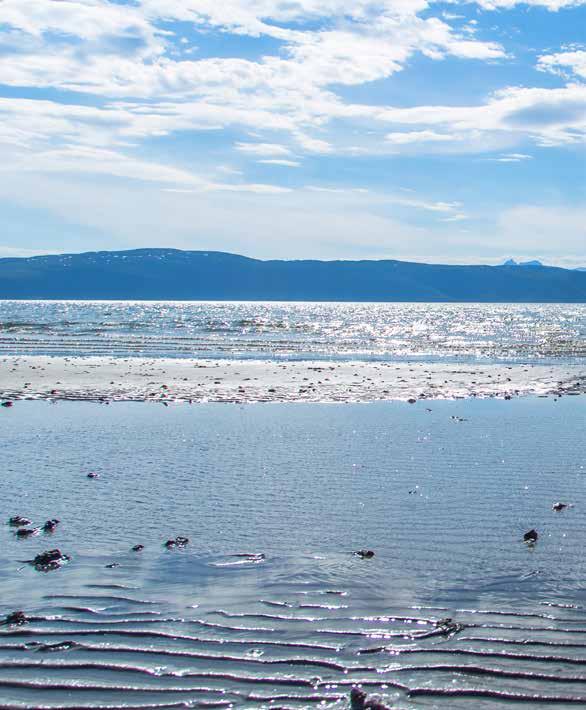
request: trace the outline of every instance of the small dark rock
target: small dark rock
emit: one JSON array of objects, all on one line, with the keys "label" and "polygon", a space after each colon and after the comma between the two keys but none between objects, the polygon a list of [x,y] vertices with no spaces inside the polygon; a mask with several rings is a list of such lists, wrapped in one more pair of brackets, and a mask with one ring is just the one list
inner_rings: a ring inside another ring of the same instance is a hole
[{"label": "small dark rock", "polygon": [[370,559],[374,557],[375,553],[371,550],[367,550],[363,549],[364,550],[355,551],[353,554],[363,559]]},{"label": "small dark rock", "polygon": [[[56,652],[67,651],[78,646],[79,644],[75,642],[71,641],[61,641],[63,642],[51,643],[44,643],[36,642],[34,645],[35,650],[39,652]],[[32,642],[31,644],[26,644],[29,646],[33,646]]]},{"label": "small dark rock", "polygon": [[366,693],[359,688],[353,687],[350,696],[350,706],[351,710],[391,710],[390,707],[381,702],[378,698],[374,697],[369,699]]},{"label": "small dark rock", "polygon": [[352,688],[350,696],[351,710],[364,710],[367,698],[367,694],[359,688]]},{"label": "small dark rock", "polygon": [[189,542],[189,539],[185,537],[179,536],[174,539],[169,540],[165,542],[164,546],[168,549],[178,548],[182,548],[187,546]]},{"label": "small dark rock", "polygon": [[443,635],[447,636],[451,636],[463,630],[464,626],[456,622],[451,618],[443,618],[436,622],[436,627],[439,632]]},{"label": "small dark rock", "polygon": [[15,516],[10,518],[8,524],[13,527],[18,527],[30,525],[33,522],[29,519],[25,518],[21,516]]},{"label": "small dark rock", "polygon": [[2,623],[5,625],[16,625],[21,626],[25,624],[29,621],[23,611],[16,611],[7,615],[5,619]]},{"label": "small dark rock", "polygon": [[38,535],[40,529],[36,528],[32,529],[24,528],[20,528],[16,530],[16,536],[20,538],[27,538],[33,536]]},{"label": "small dark rock", "polygon": [[54,549],[39,554],[34,559],[30,561],[37,571],[41,571],[46,572],[58,569],[66,562],[72,558],[62,553],[59,549]]},{"label": "small dark rock", "polygon": [[538,534],[536,530],[534,529],[531,530],[524,534],[523,539],[525,543],[527,543],[531,544],[536,542],[538,538]]},{"label": "small dark rock", "polygon": [[418,400],[414,398],[410,398],[407,400],[409,404],[415,404],[417,401]]}]

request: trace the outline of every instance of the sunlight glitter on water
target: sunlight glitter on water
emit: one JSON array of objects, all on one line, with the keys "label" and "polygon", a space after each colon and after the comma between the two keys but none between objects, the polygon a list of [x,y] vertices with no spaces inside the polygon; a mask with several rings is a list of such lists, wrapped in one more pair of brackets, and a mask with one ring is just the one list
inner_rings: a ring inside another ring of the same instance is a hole
[{"label": "sunlight glitter on water", "polygon": [[300,359],[386,359],[417,358],[429,360],[464,360],[574,362],[586,357],[586,305],[498,304],[219,303],[105,302],[0,302],[0,353],[74,355],[134,355],[170,357],[236,357]]}]

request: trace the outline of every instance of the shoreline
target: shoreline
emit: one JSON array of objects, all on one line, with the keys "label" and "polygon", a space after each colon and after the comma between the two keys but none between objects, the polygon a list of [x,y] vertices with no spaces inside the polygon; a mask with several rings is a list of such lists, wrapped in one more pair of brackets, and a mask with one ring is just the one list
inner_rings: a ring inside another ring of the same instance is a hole
[{"label": "shoreline", "polygon": [[586,393],[586,365],[470,364],[407,362],[372,362],[278,361],[93,357],[3,356],[0,360],[0,400],[152,401],[165,403],[200,402],[252,403],[257,402],[360,402],[482,398],[510,398],[529,395],[546,396],[576,395]]}]

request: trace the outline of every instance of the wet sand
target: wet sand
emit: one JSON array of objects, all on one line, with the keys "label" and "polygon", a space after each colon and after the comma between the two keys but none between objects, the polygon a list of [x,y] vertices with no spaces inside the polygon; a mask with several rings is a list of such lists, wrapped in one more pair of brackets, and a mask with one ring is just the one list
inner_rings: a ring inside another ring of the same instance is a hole
[{"label": "wet sand", "polygon": [[8,356],[0,359],[0,399],[30,399],[190,402],[367,402],[371,401],[501,397],[577,395],[586,391],[586,365],[468,364],[413,362],[374,362],[276,361],[84,357]]}]

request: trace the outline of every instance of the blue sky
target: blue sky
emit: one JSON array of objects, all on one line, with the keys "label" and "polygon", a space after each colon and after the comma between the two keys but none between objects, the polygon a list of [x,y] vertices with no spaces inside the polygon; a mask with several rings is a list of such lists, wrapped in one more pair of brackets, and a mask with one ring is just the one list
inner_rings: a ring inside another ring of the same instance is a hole
[{"label": "blue sky", "polygon": [[510,256],[569,266],[586,265],[586,0],[221,0],[4,0],[0,4],[0,256],[153,246],[232,251],[262,258],[394,258],[453,263],[497,263]]}]

